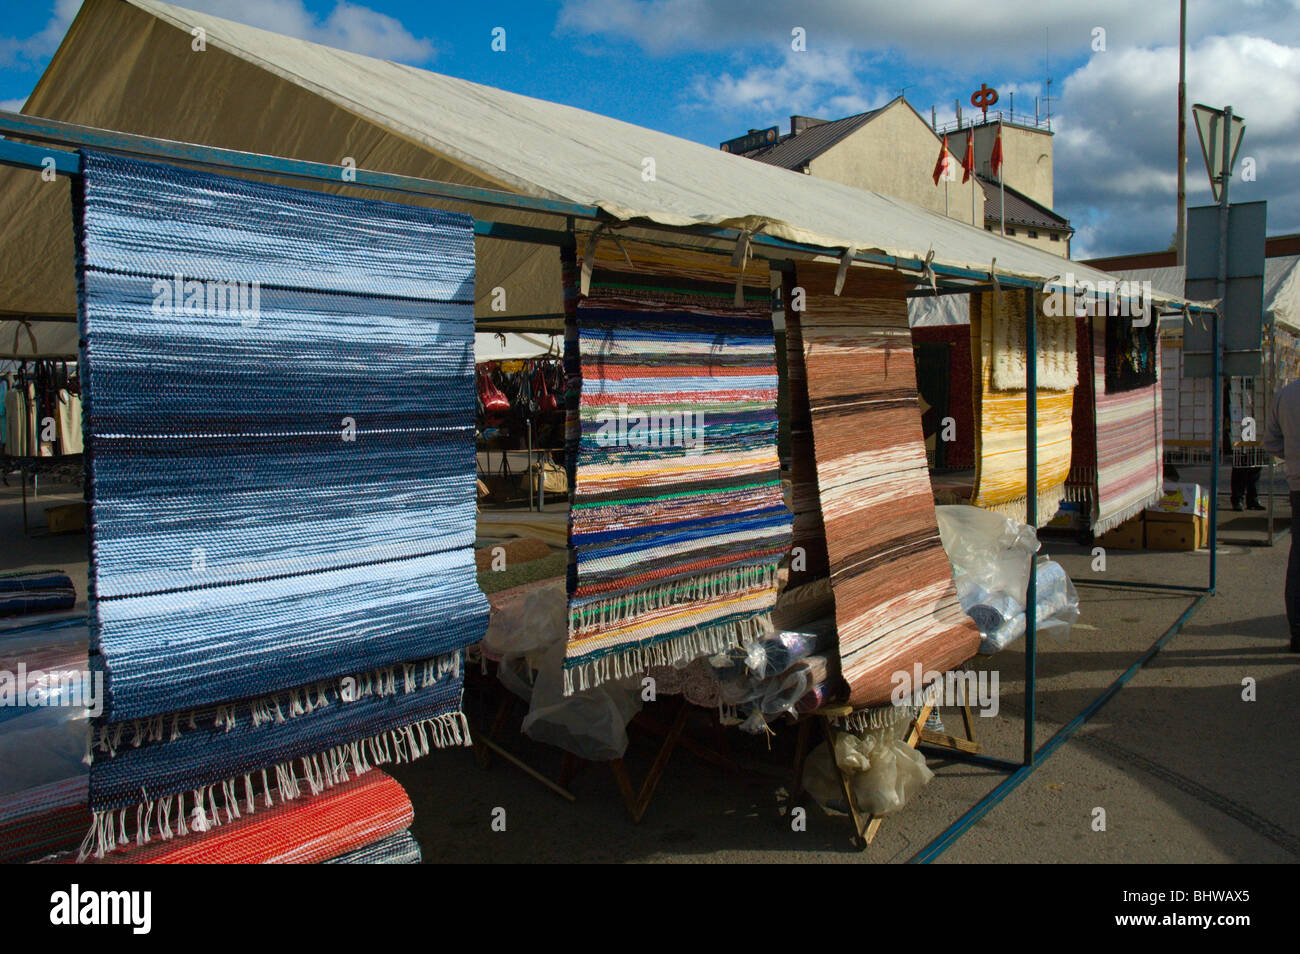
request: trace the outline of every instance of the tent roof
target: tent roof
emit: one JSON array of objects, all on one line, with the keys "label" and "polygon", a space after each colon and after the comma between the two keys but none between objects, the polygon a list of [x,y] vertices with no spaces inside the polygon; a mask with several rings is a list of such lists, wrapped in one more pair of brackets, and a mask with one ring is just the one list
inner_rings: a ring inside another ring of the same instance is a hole
[{"label": "tent roof", "polygon": [[[678,226],[762,227],[767,235],[835,250],[850,246],[891,256],[922,258],[932,249],[937,264],[987,271],[995,259],[998,272],[1045,282],[1070,270],[1079,278],[1100,280],[1103,273],[887,196],[791,172],[618,120],[407,66],[311,43],[152,0],[87,0],[24,110],[34,115],[154,136],[335,163],[350,154],[361,167],[483,186],[596,206],[615,218]],[[68,314],[74,308],[69,264],[56,276],[48,259],[71,251],[67,201],[53,206],[28,179],[0,193],[0,254],[0,311]],[[511,302],[510,314],[549,314],[561,311],[558,284],[558,256],[554,249],[513,245],[484,254],[481,242],[478,283],[483,293],[509,280],[520,292]],[[557,227],[557,218],[469,208],[481,217]],[[191,52],[191,33],[203,30],[208,52]],[[62,229],[57,239],[35,234],[41,227]],[[647,159],[654,162],[654,176],[643,176]],[[526,293],[527,285],[555,287]]]},{"label": "tent roof", "polygon": [[[1271,322],[1300,334],[1300,254],[1266,258],[1263,285],[1263,309],[1265,323]],[[1173,288],[1181,291],[1184,287],[1185,271],[1183,265],[1141,269],[1118,270],[1113,273],[1116,278],[1132,281],[1150,281],[1153,288]],[[1180,328],[1181,319],[1174,319]]]}]

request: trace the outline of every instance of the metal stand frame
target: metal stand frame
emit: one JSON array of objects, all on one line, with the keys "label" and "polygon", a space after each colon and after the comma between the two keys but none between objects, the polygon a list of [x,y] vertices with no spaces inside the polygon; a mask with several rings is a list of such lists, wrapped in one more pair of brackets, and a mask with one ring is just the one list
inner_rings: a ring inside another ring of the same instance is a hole
[{"label": "metal stand frame", "polygon": [[[1025,642],[1026,662],[1026,704],[1023,754],[1021,762],[961,751],[946,751],[947,758],[1008,772],[1009,776],[910,860],[925,863],[935,859],[984,814],[1014,789],[1100,708],[1168,641],[1215,591],[1217,567],[1218,463],[1222,379],[1220,326],[1218,310],[1189,305],[1191,311],[1211,315],[1214,338],[1214,386],[1216,422],[1212,451],[1216,463],[1211,478],[1209,583],[1205,588],[1131,582],[1123,584],[1144,589],[1197,593],[1197,598],[1133,665],[1042,746],[1035,749],[1036,685],[1036,569],[1032,563],[1028,586]],[[32,143],[53,143],[223,170],[310,180],[335,186],[344,181],[341,166],[140,136],[0,111],[0,164],[43,172],[52,162],[55,173],[74,177],[82,172],[79,153]],[[755,254],[780,267],[791,255],[833,257],[884,267],[936,282],[929,294],[965,293],[986,288],[1023,290],[1027,308],[1027,459],[1028,521],[1037,524],[1036,294],[1045,283],[1021,277],[933,263],[920,258],[824,247],[714,226],[677,227],[638,222],[635,227],[665,234],[736,242],[744,233]],[[620,224],[597,207],[367,170],[351,170],[356,177],[348,184],[364,189],[434,197],[444,201],[563,217],[563,229],[546,229],[474,218],[476,236],[559,247],[572,255],[576,245],[575,222]],[[699,248],[699,243],[686,242],[684,247]]]}]

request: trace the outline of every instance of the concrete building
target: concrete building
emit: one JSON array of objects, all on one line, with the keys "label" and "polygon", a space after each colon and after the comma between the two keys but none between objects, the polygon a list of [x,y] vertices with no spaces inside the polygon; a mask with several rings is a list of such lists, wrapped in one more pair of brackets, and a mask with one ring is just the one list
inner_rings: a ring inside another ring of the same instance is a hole
[{"label": "concrete building", "polygon": [[[791,115],[790,132],[781,136],[775,129],[751,130],[749,134],[722,144],[722,148],[768,164],[908,201],[944,215],[945,211],[945,182],[935,186],[933,172],[942,140],[904,98],[898,97],[878,109],[836,120]],[[984,221],[984,194],[973,179],[963,186],[959,168],[956,181],[947,182],[947,214],[956,220],[982,225]]]},{"label": "concrete building", "polygon": [[1001,209],[1003,193],[1006,206],[1005,235],[1015,240],[1067,258],[1070,256],[1070,243],[1074,231],[1068,220],[1008,184],[1000,190],[998,180],[982,175],[977,175],[985,196],[984,225],[987,231],[1000,232],[1004,226]]},{"label": "concrete building", "polygon": [[[935,185],[933,175],[942,137],[902,96],[877,109],[836,120],[791,115],[789,132],[782,135],[777,127],[757,129],[721,144],[722,149],[772,165],[902,199],[990,231],[1002,230],[1001,195],[989,161],[999,126],[995,120],[949,129],[949,148],[956,162],[957,180]],[[1053,212],[1053,134],[1043,126],[1003,122],[1003,152],[1007,238],[1068,258],[1073,231],[1067,219]],[[960,167],[970,129],[974,130],[975,178],[962,185]]]}]

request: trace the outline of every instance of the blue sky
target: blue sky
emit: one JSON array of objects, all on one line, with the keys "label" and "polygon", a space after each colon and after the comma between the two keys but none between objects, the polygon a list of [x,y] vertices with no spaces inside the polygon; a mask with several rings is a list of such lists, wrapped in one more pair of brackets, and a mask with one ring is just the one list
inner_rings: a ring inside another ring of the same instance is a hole
[{"label": "blue sky", "polygon": [[[186,0],[185,5],[243,22],[584,108],[712,145],[755,126],[787,125],[790,113],[837,117],[881,105],[905,87],[908,99],[926,117],[935,105],[942,123],[982,82],[1000,89],[1004,108],[1014,92],[1016,111],[1032,110],[1050,69],[1055,99],[1056,207],[1077,226],[1076,256],[1166,247],[1174,228],[1177,2],[1153,0],[1136,9],[1128,0],[1096,0],[1089,4],[1046,4],[1038,0],[993,0],[981,6],[955,0],[915,0],[910,4],[834,0],[797,4],[760,0],[567,0],[435,5],[404,0],[371,0],[365,5],[331,0]],[[1243,154],[1256,158],[1257,181],[1234,183],[1234,198],[1270,200],[1270,234],[1300,231],[1300,0],[1194,0],[1190,26],[1189,101],[1230,102],[1249,122]],[[9,10],[0,31],[0,100],[12,108],[30,93],[80,0],[36,0]],[[1191,205],[1210,201],[1203,166],[1192,131],[1188,172]],[[506,29],[506,52],[492,51],[492,30]],[[793,28],[806,31],[806,51],[791,50]]]}]

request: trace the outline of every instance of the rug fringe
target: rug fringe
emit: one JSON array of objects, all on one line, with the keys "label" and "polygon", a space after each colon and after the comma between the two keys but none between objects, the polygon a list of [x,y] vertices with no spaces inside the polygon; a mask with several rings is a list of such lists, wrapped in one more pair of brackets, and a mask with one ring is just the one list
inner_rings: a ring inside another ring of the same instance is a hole
[{"label": "rug fringe", "polygon": [[[1038,527],[1044,526],[1054,518],[1060,507],[1061,502],[1066,498],[1066,485],[1062,483],[1054,486],[1039,494],[1037,507]],[[981,508],[1007,516],[1022,524],[1027,523],[1027,498],[1023,496],[1011,500],[995,504],[980,504]]]},{"label": "rug fringe", "polygon": [[433,687],[447,677],[459,678],[462,670],[462,653],[457,651],[411,663],[404,663],[341,676],[235,703],[227,703],[126,722],[100,724],[93,732],[92,750],[115,756],[129,728],[129,744],[136,748],[147,742],[174,741],[184,733],[182,728],[197,729],[201,725],[210,725],[229,731],[238,726],[241,710],[245,710],[254,728],[306,715],[335,703],[345,704],[370,696],[387,697]]},{"label": "rug fringe", "polygon": [[734,567],[697,576],[687,580],[677,580],[629,594],[624,593],[588,601],[577,602],[570,608],[569,639],[580,638],[589,633],[603,631],[645,613],[703,600],[729,597],[751,590],[770,588],[778,583],[779,563],[765,563],[757,565]]},{"label": "rug fringe", "polygon": [[1163,490],[1155,490],[1147,497],[1103,518],[1095,516],[1092,522],[1092,531],[1095,536],[1099,536],[1123,524],[1148,508],[1156,505],[1163,495]]},{"label": "rug fringe", "polygon": [[832,724],[845,731],[858,733],[885,728],[897,724],[901,721],[909,721],[917,717],[924,706],[934,704],[938,697],[939,681],[936,681],[913,695],[911,699],[901,704],[893,704],[859,709],[847,716],[832,720]]},{"label": "rug fringe", "polygon": [[680,666],[699,658],[718,654],[763,638],[773,632],[770,609],[746,618],[698,628],[675,638],[636,646],[566,668],[563,673],[564,695],[569,696],[612,680],[617,680],[641,674],[656,666]]},{"label": "rug fringe", "polygon": [[[307,795],[313,796],[381,765],[406,763],[429,753],[431,749],[472,745],[468,723],[462,711],[455,711],[386,731],[373,736],[255,770],[242,776],[242,813],[239,775],[197,789],[149,799],[143,787],[137,805],[92,812],[92,823],[77,853],[77,863],[92,857],[102,858],[106,853],[133,843],[145,846],[156,836],[163,841],[210,829],[225,824],[256,811],[259,794],[264,808],[274,807],[273,790],[282,803]],[[134,811],[134,837],[127,836],[127,817]],[[218,807],[215,790],[220,787],[222,805]],[[260,790],[254,781],[254,774],[260,776]]]}]

